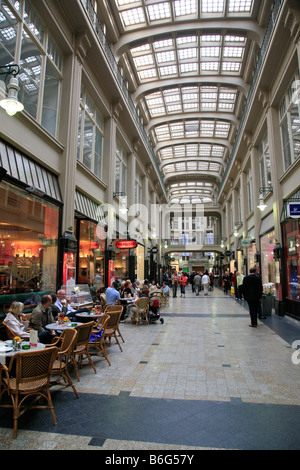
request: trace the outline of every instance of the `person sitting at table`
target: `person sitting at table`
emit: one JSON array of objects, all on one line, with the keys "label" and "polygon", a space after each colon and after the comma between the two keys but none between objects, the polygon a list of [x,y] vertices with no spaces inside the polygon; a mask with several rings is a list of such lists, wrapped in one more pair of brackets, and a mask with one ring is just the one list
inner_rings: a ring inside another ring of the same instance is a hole
[{"label": "person sitting at table", "polygon": [[150,298],[149,294],[150,292],[150,290],[148,286],[146,285],[144,285],[141,290],[139,294],[139,296],[135,301],[135,302],[130,305],[128,315],[130,312],[131,316],[131,322],[135,324],[137,312],[137,307],[135,304],[138,299],[143,297]]},{"label": "person sitting at table", "polygon": [[117,289],[118,289],[118,282],[114,281],[111,286],[112,287],[108,287],[105,292],[107,305],[112,305],[119,304],[121,303],[120,298],[121,298],[120,293]]},{"label": "person sitting at table", "polygon": [[152,281],[149,287],[151,292],[155,291],[156,289],[157,291],[157,285],[155,280],[152,280]]},{"label": "person sitting at table", "polygon": [[[30,336],[30,333],[26,331],[28,328],[29,322],[26,318],[25,314],[22,313],[24,306],[24,304],[20,302],[15,301],[10,305],[10,309],[5,318],[3,322],[5,324],[12,330],[14,334],[22,339],[29,340]],[[24,320],[21,323],[20,319]]]},{"label": "person sitting at table", "polygon": [[164,281],[162,285],[163,296],[166,297],[169,292],[169,287],[165,281]]},{"label": "person sitting at table", "polygon": [[32,328],[38,332],[38,337],[41,343],[50,344],[52,340],[55,335],[55,331],[50,331],[46,329],[46,325],[50,324],[55,322],[52,312],[51,306],[52,302],[52,297],[48,294],[42,296],[40,304],[32,311],[30,318],[29,324],[29,328]]},{"label": "person sitting at table", "polygon": [[78,310],[73,309],[66,298],[66,291],[63,289],[59,289],[57,292],[57,299],[54,305],[58,307],[60,312],[64,312],[65,313],[67,317],[71,319],[71,321],[76,321],[76,315],[77,313],[86,312],[90,313],[90,309],[86,308],[86,307],[78,309]]},{"label": "person sitting at table", "polygon": [[130,296],[133,294],[132,289],[131,281],[129,280],[125,281],[125,282],[121,291],[121,296],[122,298]]}]

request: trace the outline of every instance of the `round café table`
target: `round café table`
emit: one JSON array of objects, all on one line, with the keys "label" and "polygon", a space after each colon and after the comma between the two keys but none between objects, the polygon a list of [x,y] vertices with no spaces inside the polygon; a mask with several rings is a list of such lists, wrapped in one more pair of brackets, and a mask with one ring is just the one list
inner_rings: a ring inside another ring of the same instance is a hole
[{"label": "round caf\u00e9 table", "polygon": [[[38,342],[36,346],[30,346],[30,342],[28,341],[22,341],[21,345],[21,349],[15,350],[14,349],[11,340],[8,340],[3,343],[0,343],[0,364],[5,364],[7,361],[9,359],[16,354],[20,352],[34,351],[44,349],[46,346],[42,343]],[[29,349],[22,349],[22,346],[29,346]]]},{"label": "round caf\u00e9 table", "polygon": [[83,324],[80,322],[65,322],[62,324],[60,324],[57,322],[49,324],[48,324],[44,327],[49,330],[62,331],[68,328],[73,328],[77,326]]},{"label": "round caf\u00e9 table", "polygon": [[104,314],[102,313],[104,312],[96,313],[81,312],[76,314],[76,318],[80,319],[83,323],[86,323],[90,321],[95,321]]}]

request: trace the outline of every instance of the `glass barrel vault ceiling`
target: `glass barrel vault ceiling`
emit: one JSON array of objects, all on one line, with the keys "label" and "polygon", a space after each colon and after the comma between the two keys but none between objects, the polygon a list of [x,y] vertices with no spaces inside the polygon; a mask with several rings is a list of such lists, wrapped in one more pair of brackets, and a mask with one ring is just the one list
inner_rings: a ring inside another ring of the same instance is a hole
[{"label": "glass barrel vault ceiling", "polygon": [[110,3],[119,33],[119,39],[114,49],[141,118],[154,148],[169,193],[169,202],[215,202],[218,186],[231,150],[255,66],[255,62],[274,0],[183,0],[115,0]]}]

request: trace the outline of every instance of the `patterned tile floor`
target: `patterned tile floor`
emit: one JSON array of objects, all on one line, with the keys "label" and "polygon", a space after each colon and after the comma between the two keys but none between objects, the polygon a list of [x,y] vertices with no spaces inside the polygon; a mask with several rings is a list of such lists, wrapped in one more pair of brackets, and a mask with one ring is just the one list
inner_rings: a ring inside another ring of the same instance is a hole
[{"label": "patterned tile floor", "polygon": [[58,424],[54,427],[50,412],[44,411],[29,412],[19,419],[18,439],[12,440],[12,410],[0,409],[0,450],[36,449],[129,450],[262,449],[298,449],[300,444],[300,364],[293,364],[292,356],[295,351],[292,347],[293,340],[300,340],[300,323],[287,317],[281,318],[274,315],[260,322],[257,329],[249,328],[249,316],[247,308],[217,288],[205,298],[202,292],[197,298],[188,287],[186,298],[170,298],[169,305],[160,310],[165,322],[138,326],[125,322],[120,325],[125,341],[122,353],[116,344],[107,349],[112,367],[101,357],[93,356],[97,374],[88,364],[80,370],[80,382],[74,381],[80,396],[78,401],[71,389],[53,389],[53,398]]}]

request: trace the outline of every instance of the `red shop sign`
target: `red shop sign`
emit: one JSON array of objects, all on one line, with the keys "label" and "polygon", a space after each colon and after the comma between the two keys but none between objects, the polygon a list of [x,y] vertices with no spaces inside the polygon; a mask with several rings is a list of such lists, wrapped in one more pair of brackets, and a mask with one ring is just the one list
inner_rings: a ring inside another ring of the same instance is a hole
[{"label": "red shop sign", "polygon": [[116,242],[116,247],[119,249],[129,249],[136,248],[137,244],[138,243],[134,240],[120,240]]}]

